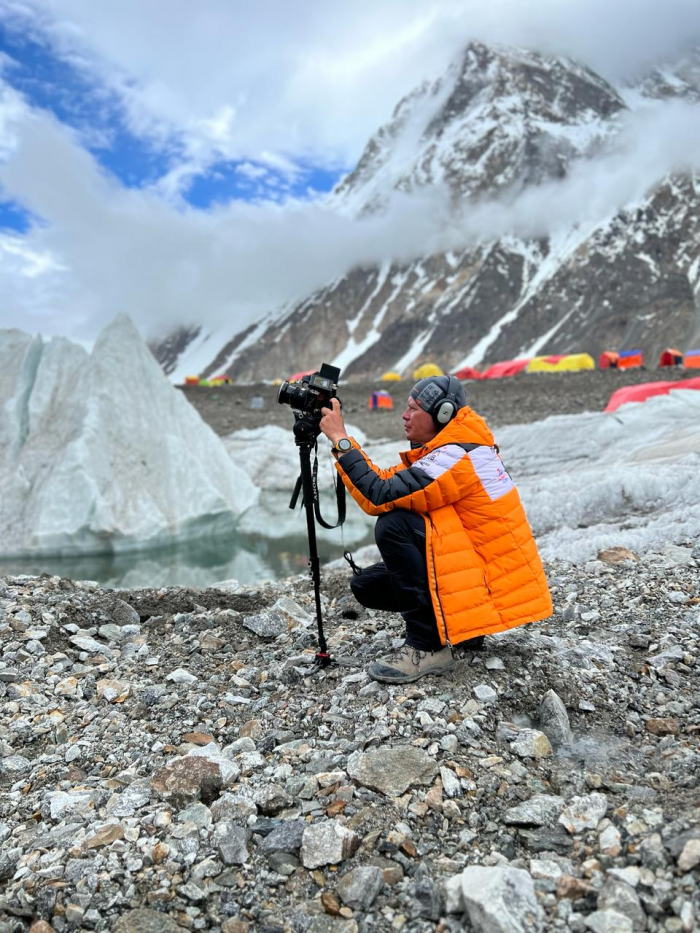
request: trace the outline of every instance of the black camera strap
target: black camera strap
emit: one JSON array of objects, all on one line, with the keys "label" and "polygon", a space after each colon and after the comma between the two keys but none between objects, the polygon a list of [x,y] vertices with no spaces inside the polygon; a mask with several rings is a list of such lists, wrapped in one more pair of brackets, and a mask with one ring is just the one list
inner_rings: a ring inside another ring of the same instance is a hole
[{"label": "black camera strap", "polygon": [[[336,504],[338,519],[335,524],[330,524],[324,520],[321,514],[318,490],[318,452],[317,445],[315,445],[313,466],[311,470],[311,479],[312,499],[315,517],[319,524],[328,530],[332,530],[340,526],[345,522],[346,514],[346,494],[344,484],[338,479],[335,484],[336,494]],[[289,508],[294,509],[304,488],[303,477],[301,473],[296,482],[290,502]],[[301,506],[305,507],[305,499],[302,493]],[[302,461],[302,472],[305,468],[305,461]]]},{"label": "black camera strap", "polygon": [[331,530],[343,524],[346,517],[346,495],[345,486],[340,478],[336,478],[335,486],[336,490],[336,504],[338,520],[335,524],[330,524],[325,521],[321,515],[317,481],[318,469],[318,450],[316,445],[314,458],[313,471],[314,508],[316,519],[321,526],[329,530]]}]

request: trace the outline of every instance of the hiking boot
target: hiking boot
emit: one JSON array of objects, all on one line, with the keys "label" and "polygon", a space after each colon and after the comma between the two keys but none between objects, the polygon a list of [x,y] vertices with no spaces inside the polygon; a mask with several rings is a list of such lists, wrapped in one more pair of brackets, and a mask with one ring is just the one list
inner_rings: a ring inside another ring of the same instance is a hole
[{"label": "hiking boot", "polygon": [[443,674],[453,669],[456,663],[449,646],[432,652],[420,650],[404,643],[397,651],[386,657],[373,662],[370,666],[368,672],[371,679],[388,683],[410,683],[427,674]]}]

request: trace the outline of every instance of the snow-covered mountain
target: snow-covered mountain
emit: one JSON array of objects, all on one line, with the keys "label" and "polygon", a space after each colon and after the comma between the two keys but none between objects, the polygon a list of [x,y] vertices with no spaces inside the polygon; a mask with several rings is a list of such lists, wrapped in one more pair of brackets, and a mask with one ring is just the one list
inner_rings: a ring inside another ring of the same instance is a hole
[{"label": "snow-covered mountain", "polygon": [[359,219],[385,210],[395,192],[446,191],[458,225],[480,216],[490,221],[489,204],[505,215],[524,197],[539,198],[542,230],[465,236],[468,246],[413,259],[354,269],[293,306],[278,310],[244,333],[211,334],[193,324],[152,349],[176,382],[188,371],[208,375],[225,371],[238,381],[256,381],[318,366],[324,360],[342,367],[344,376],[375,375],[386,368],[406,372],[427,358],[451,369],[534,353],[592,352],[640,344],[651,356],[668,344],[685,349],[700,343],[700,179],[694,175],[652,177],[645,189],[606,212],[547,225],[547,192],[556,199],[556,180],[569,179],[586,166],[600,166],[598,176],[591,171],[592,199],[620,133],[630,115],[673,98],[691,104],[700,103],[700,49],[664,68],[658,68],[631,87],[615,88],[580,63],[522,50],[494,48],[473,42],[437,82],[420,86],[399,103],[390,121],[371,138],[354,171],[340,182],[328,201],[336,211]]}]

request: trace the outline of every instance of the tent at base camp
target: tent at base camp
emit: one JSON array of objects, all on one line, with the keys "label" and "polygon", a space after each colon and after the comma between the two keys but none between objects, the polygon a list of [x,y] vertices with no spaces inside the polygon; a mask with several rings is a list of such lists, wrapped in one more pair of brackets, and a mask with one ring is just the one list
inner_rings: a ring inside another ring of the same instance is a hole
[{"label": "tent at base camp", "polygon": [[483,378],[483,375],[473,367],[467,366],[454,373],[454,376],[458,379],[462,380],[477,379]]},{"label": "tent at base camp", "polygon": [[509,377],[517,374],[526,369],[532,358],[504,361],[496,363],[491,366],[482,374],[481,378],[486,379]]},{"label": "tent at base camp", "polygon": [[385,382],[400,381],[401,377],[399,373],[392,371],[387,371],[380,377],[380,381]]},{"label": "tent at base camp", "polygon": [[617,368],[619,357],[619,353],[612,351],[604,351],[600,356],[598,362],[598,366],[600,369],[613,368]]},{"label": "tent at base camp", "polygon": [[296,382],[300,381],[305,376],[310,375],[317,370],[311,370],[309,371],[302,371],[289,376],[287,381],[292,382]]},{"label": "tent at base camp", "polygon": [[621,351],[617,362],[617,368],[622,369],[641,368],[644,364],[644,355],[642,349],[631,349],[633,350]]},{"label": "tent at base camp", "polygon": [[676,349],[671,348],[667,348],[659,355],[658,368],[665,368],[683,365],[683,354]]},{"label": "tent at base camp", "polygon": [[686,369],[700,369],[700,350],[692,350],[685,353],[684,358],[684,365]]},{"label": "tent at base camp", "polygon": [[417,368],[413,373],[413,379],[417,381],[424,378],[432,376],[442,376],[444,374],[441,368],[435,364],[431,363],[425,363]]},{"label": "tent at base camp", "polygon": [[622,405],[631,402],[642,402],[651,397],[666,394],[673,390],[679,389],[690,390],[700,390],[700,377],[691,379],[668,382],[657,382],[623,387],[613,392],[604,411],[611,412],[616,410]]},{"label": "tent at base camp", "polygon": [[374,392],[369,396],[368,403],[368,408],[372,410],[382,409],[393,410],[393,398],[386,390],[379,390]]},{"label": "tent at base camp", "polygon": [[595,363],[592,357],[586,353],[557,356],[536,357],[530,361],[526,368],[527,373],[540,372],[557,372],[589,370],[595,369]]}]

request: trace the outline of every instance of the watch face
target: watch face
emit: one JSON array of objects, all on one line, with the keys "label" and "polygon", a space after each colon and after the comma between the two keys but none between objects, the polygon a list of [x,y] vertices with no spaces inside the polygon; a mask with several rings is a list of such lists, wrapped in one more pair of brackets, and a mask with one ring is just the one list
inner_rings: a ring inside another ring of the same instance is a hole
[{"label": "watch face", "polygon": [[336,445],[337,449],[343,452],[349,451],[352,447],[351,441],[347,438],[343,438],[338,441]]}]

